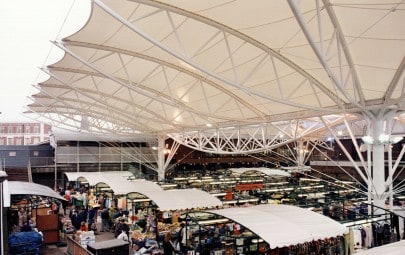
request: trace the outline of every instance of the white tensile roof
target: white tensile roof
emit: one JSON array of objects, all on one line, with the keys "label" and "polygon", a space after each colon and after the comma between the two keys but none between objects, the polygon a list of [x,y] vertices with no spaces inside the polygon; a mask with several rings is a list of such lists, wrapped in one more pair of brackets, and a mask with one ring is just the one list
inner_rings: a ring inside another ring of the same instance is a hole
[{"label": "white tensile roof", "polygon": [[252,231],[269,244],[271,248],[282,247],[299,244],[316,240],[340,236],[347,232],[347,228],[341,224],[328,217],[312,211],[294,206],[274,204],[265,204],[249,207],[245,207],[242,209],[237,207],[217,210],[213,210],[207,211],[215,214],[220,215],[240,224]]},{"label": "white tensile roof", "polygon": [[[405,55],[404,2],[397,0],[266,1],[224,0],[207,1],[151,0],[91,0],[92,6],[88,21],[80,31],[54,43],[66,53],[62,60],[45,68],[51,77],[37,86],[39,92],[33,95],[29,110],[52,122],[54,126],[61,126],[94,134],[107,133],[118,136],[127,134],[131,137],[162,134],[169,134],[180,141],[182,132],[197,132],[201,136],[227,136],[225,128],[236,127],[231,134],[253,134],[253,127],[266,124],[266,133],[255,133],[257,140],[282,131],[285,137],[294,137],[298,134],[307,135],[314,130],[316,125],[324,126],[340,116],[344,116],[350,121],[367,116],[376,116],[376,110],[396,111],[392,133],[405,133],[402,113],[405,109],[404,82]],[[298,119],[300,124],[289,128],[287,121]],[[366,122],[355,131],[361,135]],[[224,128],[219,132],[213,132],[217,129]]]}]

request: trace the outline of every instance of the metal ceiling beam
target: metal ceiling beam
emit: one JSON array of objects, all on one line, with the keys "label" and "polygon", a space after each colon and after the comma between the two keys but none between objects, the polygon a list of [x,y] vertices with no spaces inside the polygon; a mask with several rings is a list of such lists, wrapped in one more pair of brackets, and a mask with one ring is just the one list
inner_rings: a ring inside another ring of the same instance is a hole
[{"label": "metal ceiling beam", "polygon": [[[364,102],[364,96],[360,104],[350,95],[344,90],[342,84],[336,77],[334,73],[330,67],[327,61],[323,52],[321,52],[316,43],[297,5],[295,0],[288,0],[291,9],[301,29],[317,57],[320,62],[333,83],[338,90],[354,105],[359,108],[359,110],[365,111]],[[334,24],[335,29],[337,29],[336,24]],[[338,33],[342,33],[339,30]],[[339,35],[338,36],[340,39]],[[348,45],[343,45],[346,46]]]},{"label": "metal ceiling beam", "polygon": [[[311,137],[315,134],[319,134],[323,130],[325,132],[326,128],[321,120],[313,121],[313,124],[302,128],[302,120],[293,120],[277,123],[269,123],[257,125],[243,126],[236,126],[232,128],[220,128],[190,132],[168,134],[169,137],[186,146],[203,152],[221,154],[230,154],[253,153],[260,152],[266,150],[271,150],[306,137]],[[329,120],[329,127],[343,123],[343,117]],[[322,139],[318,137],[317,139]]]},{"label": "metal ceiling beam", "polygon": [[354,64],[353,59],[349,50],[350,49],[348,44],[344,36],[343,35],[343,31],[336,16],[331,4],[329,0],[322,0],[325,8],[334,27],[337,31],[337,35],[341,48],[343,51],[347,62],[351,71],[351,75],[353,76],[354,82],[354,87],[356,90],[359,97],[360,103],[360,104],[364,106],[365,104],[365,98],[362,89],[360,81],[358,77],[356,69]]},{"label": "metal ceiling beam", "polygon": [[[402,76],[405,69],[405,57],[403,57],[401,62],[391,81],[387,90],[383,98],[385,104],[389,103],[391,100],[392,95],[394,91],[399,85],[399,80]],[[405,92],[405,77],[402,86],[403,86],[401,92],[402,90],[402,98],[404,98]]]}]

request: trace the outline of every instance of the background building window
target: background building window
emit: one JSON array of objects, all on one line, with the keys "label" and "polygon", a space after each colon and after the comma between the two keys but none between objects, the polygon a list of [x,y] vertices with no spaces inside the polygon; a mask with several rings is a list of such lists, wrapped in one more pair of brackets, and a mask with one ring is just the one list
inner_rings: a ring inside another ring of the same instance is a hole
[{"label": "background building window", "polygon": [[30,133],[30,126],[25,126],[25,133]]},{"label": "background building window", "polygon": [[22,133],[23,131],[23,127],[21,126],[17,126],[16,129],[17,129],[16,133]]},{"label": "background building window", "polygon": [[13,133],[13,127],[12,126],[8,126],[8,133]]},{"label": "background building window", "polygon": [[7,145],[13,145],[13,138],[7,138]]},{"label": "background building window", "polygon": [[39,126],[34,126],[34,133],[39,133]]},{"label": "background building window", "polygon": [[24,143],[25,145],[29,145],[30,143],[30,138],[28,137],[26,137]]},{"label": "background building window", "polygon": [[10,151],[9,153],[9,157],[15,157],[16,155],[16,151]]}]

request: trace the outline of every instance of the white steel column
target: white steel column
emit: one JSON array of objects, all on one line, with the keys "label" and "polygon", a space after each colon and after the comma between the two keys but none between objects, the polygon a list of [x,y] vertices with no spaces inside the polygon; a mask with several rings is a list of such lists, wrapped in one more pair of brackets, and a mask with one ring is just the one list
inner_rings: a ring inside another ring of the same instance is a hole
[{"label": "white steel column", "polygon": [[308,150],[307,146],[304,145],[304,140],[302,139],[301,138],[298,142],[298,151],[297,156],[298,166],[301,167],[305,165],[306,157]]},{"label": "white steel column", "polygon": [[[379,111],[374,113],[375,118],[371,119],[367,119],[369,122],[369,126],[371,133],[371,139],[368,143],[373,144],[367,148],[372,149],[372,161],[368,163],[372,165],[372,182],[368,185],[372,185],[371,190],[371,196],[374,205],[388,209],[385,202],[387,198],[392,198],[393,194],[393,188],[388,186],[393,184],[391,180],[390,182],[392,167],[392,154],[389,150],[393,142],[391,138],[391,123],[390,123],[397,112],[395,109],[382,109]],[[388,161],[388,165],[389,173],[386,175],[385,159]],[[382,210],[375,209],[374,212],[379,213],[383,213]],[[386,152],[385,148],[388,148],[387,159],[385,152]]]},{"label": "white steel column", "polygon": [[157,163],[158,165],[158,181],[161,181],[165,179],[165,142],[166,138],[163,136],[159,135],[158,138],[158,153],[157,151],[158,157]]},{"label": "white steel column", "polygon": [[374,192],[372,193],[373,201],[374,205],[385,208],[385,196],[384,194],[386,190],[385,187],[385,175],[384,152],[384,144],[378,141],[381,134],[384,134],[384,118],[374,120],[373,127],[373,157],[372,176],[373,174]]}]

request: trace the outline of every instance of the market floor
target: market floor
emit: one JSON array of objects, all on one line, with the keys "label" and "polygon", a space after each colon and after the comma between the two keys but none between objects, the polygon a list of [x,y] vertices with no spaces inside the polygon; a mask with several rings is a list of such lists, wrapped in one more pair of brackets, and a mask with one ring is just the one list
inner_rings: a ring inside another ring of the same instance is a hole
[{"label": "market floor", "polygon": [[[66,245],[61,247],[57,247],[59,246],[55,244],[49,244],[47,245],[43,245],[41,246],[39,254],[44,255],[66,255],[67,253],[67,249]],[[99,232],[99,234],[97,235],[95,235],[96,241],[102,241],[114,239],[114,233],[112,232]]]}]

